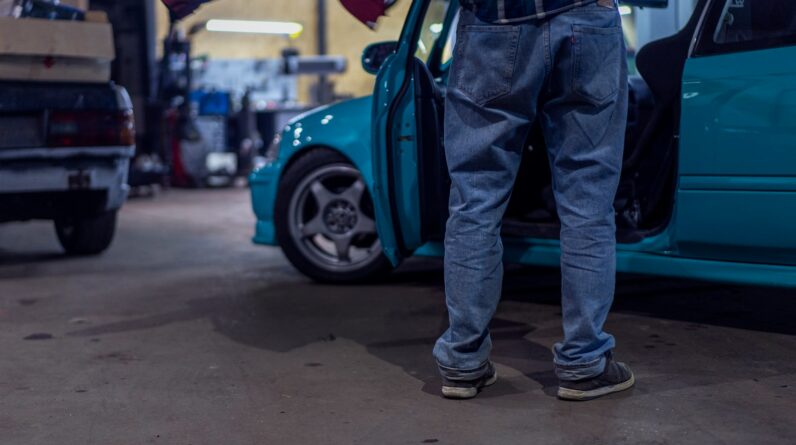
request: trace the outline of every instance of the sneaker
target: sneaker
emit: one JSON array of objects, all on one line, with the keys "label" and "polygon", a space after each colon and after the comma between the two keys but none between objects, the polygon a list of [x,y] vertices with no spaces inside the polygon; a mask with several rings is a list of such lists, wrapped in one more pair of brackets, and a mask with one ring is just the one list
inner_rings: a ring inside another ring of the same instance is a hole
[{"label": "sneaker", "polygon": [[443,377],[442,392],[444,397],[452,399],[469,399],[474,397],[479,393],[482,388],[493,385],[497,379],[497,374],[493,364],[489,362],[486,371],[484,375],[475,380],[463,381],[455,381],[449,380]]},{"label": "sneaker", "polygon": [[582,401],[594,399],[605,395],[626,390],[632,387],[635,382],[634,375],[627,365],[621,362],[615,362],[610,355],[607,358],[604,372],[600,375],[596,377],[578,381],[559,381],[559,387],[557,395],[560,399],[569,400]]}]

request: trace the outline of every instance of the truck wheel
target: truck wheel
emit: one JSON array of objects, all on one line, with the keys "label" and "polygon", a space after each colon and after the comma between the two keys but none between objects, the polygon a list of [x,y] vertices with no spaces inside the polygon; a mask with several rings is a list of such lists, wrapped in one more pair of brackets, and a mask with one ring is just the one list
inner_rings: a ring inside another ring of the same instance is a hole
[{"label": "truck wheel", "polygon": [[275,206],[275,227],[277,239],[289,261],[301,272],[317,281],[336,283],[347,283],[371,280],[383,275],[393,268],[383,253],[374,222],[373,202],[360,173],[345,157],[331,150],[316,149],[301,157],[285,172],[278,189]]},{"label": "truck wheel", "polygon": [[55,229],[60,243],[67,253],[73,255],[95,255],[101,253],[109,247],[114,237],[117,211],[109,211],[93,216],[84,216],[59,219],[55,221]]}]

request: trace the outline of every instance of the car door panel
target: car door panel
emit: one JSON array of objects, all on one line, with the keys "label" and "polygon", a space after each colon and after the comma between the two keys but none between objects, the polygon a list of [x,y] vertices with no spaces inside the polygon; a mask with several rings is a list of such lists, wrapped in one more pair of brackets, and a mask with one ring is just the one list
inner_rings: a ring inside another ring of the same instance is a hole
[{"label": "car door panel", "polygon": [[[395,138],[393,129],[388,125],[400,104],[393,98],[395,91],[406,94],[400,91],[406,87],[404,83],[406,74],[400,63],[401,58],[407,56],[408,48],[400,44],[395,54],[387,58],[377,76],[373,99],[373,121],[371,146],[374,202],[374,211],[377,229],[384,254],[396,266],[405,254],[401,235],[401,230],[397,216],[397,209],[394,190],[394,150]],[[413,12],[411,10],[407,20],[411,19]]]},{"label": "car door panel", "polygon": [[[415,0],[411,7],[396,53],[385,62],[378,74],[374,94],[373,156],[375,202],[378,228],[385,254],[395,264],[435,236],[439,236],[447,202],[444,160],[442,149],[441,96],[433,76],[423,61],[416,58],[415,53],[425,14],[429,10],[430,0]],[[431,6],[444,15],[444,30],[449,29],[454,14],[447,7],[454,2],[437,2]],[[440,50],[430,54],[439,56]],[[444,32],[439,38],[445,39]]]},{"label": "car door panel", "polygon": [[796,47],[783,47],[697,57],[687,60],[684,76],[679,188],[677,196],[677,247],[682,256],[780,264],[796,264],[796,232],[792,229],[796,216],[796,119]]},{"label": "car door panel", "polygon": [[688,136],[688,150],[683,150],[681,157],[681,173],[685,175],[756,176],[791,176],[795,174],[796,156],[796,105],[796,47],[774,49],[689,59],[686,65],[683,93],[684,118],[682,123],[683,133]]}]

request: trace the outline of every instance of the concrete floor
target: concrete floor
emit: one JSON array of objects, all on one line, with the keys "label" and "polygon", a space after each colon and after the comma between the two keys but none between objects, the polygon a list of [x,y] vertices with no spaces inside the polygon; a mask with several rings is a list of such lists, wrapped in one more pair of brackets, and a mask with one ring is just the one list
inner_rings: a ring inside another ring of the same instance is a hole
[{"label": "concrete floor", "polygon": [[313,284],[293,270],[278,249],[250,245],[252,218],[246,190],[213,191],[171,191],[154,199],[136,199],[125,206],[114,246],[100,258],[78,259],[63,257],[48,223],[0,225],[0,444],[425,444],[631,444],[796,443],[796,291],[635,276],[619,276],[617,300],[607,328],[619,338],[618,356],[633,366],[639,380],[635,390],[586,404],[556,401],[550,347],[560,337],[557,270],[511,268],[505,281],[505,295],[494,322],[495,357],[501,380],[474,400],[459,402],[441,399],[430,348],[446,323],[439,261],[412,261],[381,285],[338,287]]}]

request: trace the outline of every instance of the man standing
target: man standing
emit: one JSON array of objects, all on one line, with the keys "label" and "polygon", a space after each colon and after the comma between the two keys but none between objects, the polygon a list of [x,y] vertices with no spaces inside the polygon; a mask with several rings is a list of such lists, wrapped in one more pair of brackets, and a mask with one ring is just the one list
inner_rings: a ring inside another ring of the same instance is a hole
[{"label": "man standing", "polygon": [[445,107],[445,149],[452,185],[445,243],[445,287],[450,326],[435,344],[434,353],[443,378],[442,395],[452,398],[470,398],[496,381],[496,372],[489,358],[491,343],[488,327],[501,295],[503,246],[500,237],[501,222],[512,191],[526,139],[534,120],[541,121],[552,172],[554,193],[560,222],[563,324],[564,339],[554,346],[554,363],[559,382],[558,396],[563,399],[585,400],[630,388],[635,382],[629,367],[613,359],[614,338],[602,329],[613,299],[615,280],[615,224],[613,202],[620,177],[627,109],[627,66],[621,20],[615,0],[460,0],[462,8]]}]

